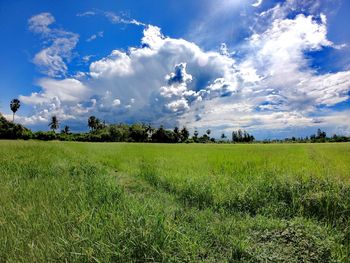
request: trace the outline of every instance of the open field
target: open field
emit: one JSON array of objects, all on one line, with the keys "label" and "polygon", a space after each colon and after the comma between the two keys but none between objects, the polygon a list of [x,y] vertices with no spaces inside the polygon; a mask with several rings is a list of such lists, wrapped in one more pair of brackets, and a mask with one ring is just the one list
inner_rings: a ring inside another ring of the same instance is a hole
[{"label": "open field", "polygon": [[350,255],[350,144],[236,145],[199,145],[115,144],[44,142],[0,141],[0,262],[154,262],[196,262],[348,262]]}]

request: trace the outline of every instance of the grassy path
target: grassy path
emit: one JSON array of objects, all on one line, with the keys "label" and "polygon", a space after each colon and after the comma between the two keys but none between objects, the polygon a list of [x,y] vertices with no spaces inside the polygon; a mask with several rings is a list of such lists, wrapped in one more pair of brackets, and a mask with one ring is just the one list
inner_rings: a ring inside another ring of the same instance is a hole
[{"label": "grassy path", "polygon": [[350,212],[349,169],[350,144],[328,145],[238,145],[230,146],[204,145],[81,144],[77,143],[7,142],[3,140],[0,144],[0,262],[155,262],[333,262],[346,262],[349,252],[349,216]]}]

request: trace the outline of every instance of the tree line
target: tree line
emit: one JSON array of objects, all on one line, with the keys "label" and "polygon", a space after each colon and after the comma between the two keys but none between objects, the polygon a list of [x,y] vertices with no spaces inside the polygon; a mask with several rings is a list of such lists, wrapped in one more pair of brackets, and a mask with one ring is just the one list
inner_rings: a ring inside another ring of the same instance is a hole
[{"label": "tree line", "polygon": [[350,137],[334,134],[332,136],[328,137],[326,132],[321,130],[322,129],[317,129],[316,133],[309,135],[311,136],[301,137],[295,137],[287,138],[279,140],[278,139],[270,140],[264,140],[261,142],[266,143],[316,143],[337,142],[350,142]]},{"label": "tree line", "polygon": [[10,103],[10,108],[13,113],[12,122],[8,121],[0,114],[0,139],[25,139],[50,140],[75,141],[92,142],[139,142],[162,143],[250,143],[254,142],[271,143],[304,143],[309,142],[313,143],[330,142],[343,142],[350,141],[350,137],[334,135],[328,138],[326,133],[319,128],[315,134],[305,137],[298,137],[286,138],[283,140],[272,140],[256,141],[253,135],[244,130],[240,129],[232,132],[230,138],[223,133],[219,139],[211,137],[211,130],[207,129],[201,136],[196,129],[192,135],[186,127],[179,128],[167,129],[162,126],[157,128],[153,127],[149,124],[142,123],[128,124],[123,123],[115,124],[108,124],[95,116],[90,116],[87,121],[87,126],[90,132],[72,133],[70,127],[66,125],[62,126],[62,130],[58,132],[61,125],[57,116],[52,116],[48,125],[51,131],[43,131],[33,132],[25,127],[14,122],[16,112],[20,109],[21,103],[18,99],[13,99]]},{"label": "tree line", "polygon": [[131,125],[123,123],[115,124],[106,124],[105,122],[94,116],[90,116],[87,121],[87,125],[90,131],[87,133],[71,133],[69,126],[64,126],[60,133],[56,133],[60,125],[56,116],[53,116],[49,125],[52,131],[50,132],[41,132],[37,133],[42,139],[47,135],[49,140],[54,136],[60,140],[71,141],[111,142],[143,142],[166,143],[172,143],[211,142],[215,142],[215,138],[210,138],[211,131],[209,129],[204,135],[199,137],[198,131],[194,131],[194,136],[190,137],[190,133],[186,127],[180,128],[176,127],[173,129],[166,129],[162,126],[155,128],[149,124],[139,123],[131,124]]}]

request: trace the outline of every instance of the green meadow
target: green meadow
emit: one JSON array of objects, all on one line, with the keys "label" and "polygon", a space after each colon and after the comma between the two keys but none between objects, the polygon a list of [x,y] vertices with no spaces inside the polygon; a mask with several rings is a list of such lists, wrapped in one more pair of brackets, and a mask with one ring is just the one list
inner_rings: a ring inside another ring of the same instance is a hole
[{"label": "green meadow", "polygon": [[64,142],[0,141],[0,262],[348,262],[350,257],[350,144],[273,144],[265,145],[171,144],[74,143]]}]

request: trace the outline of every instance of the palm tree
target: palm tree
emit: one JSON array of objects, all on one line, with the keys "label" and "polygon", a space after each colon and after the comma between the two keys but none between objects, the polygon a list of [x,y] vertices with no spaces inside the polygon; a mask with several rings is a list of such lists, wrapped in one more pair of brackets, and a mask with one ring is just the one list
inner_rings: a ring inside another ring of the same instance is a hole
[{"label": "palm tree", "polygon": [[57,118],[58,117],[54,115],[53,117],[52,115],[51,122],[49,125],[51,129],[55,132],[55,130],[59,128],[59,123]]},{"label": "palm tree", "polygon": [[62,131],[62,133],[67,134],[67,136],[70,132],[70,130],[69,126],[66,125]]},{"label": "palm tree", "polygon": [[194,135],[192,139],[193,139],[193,141],[197,143],[198,142],[198,138],[199,134],[198,130],[195,130],[194,133]]},{"label": "palm tree", "polygon": [[20,102],[21,101],[17,99],[13,99],[10,103],[10,107],[12,112],[13,112],[13,121],[14,123],[15,113],[17,112],[21,105]]},{"label": "palm tree", "polygon": [[211,134],[211,130],[209,128],[206,132],[207,135],[209,136]]}]

